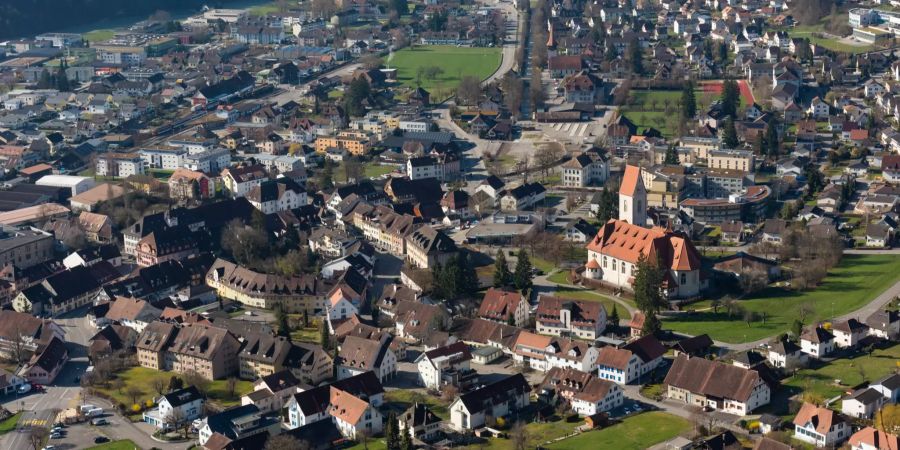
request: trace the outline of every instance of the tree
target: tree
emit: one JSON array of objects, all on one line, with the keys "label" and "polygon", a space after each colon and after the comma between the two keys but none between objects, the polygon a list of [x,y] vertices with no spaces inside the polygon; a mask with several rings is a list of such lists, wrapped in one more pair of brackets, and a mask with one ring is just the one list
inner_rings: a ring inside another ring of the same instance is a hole
[{"label": "tree", "polygon": [[165,391],[167,384],[166,380],[163,378],[154,378],[151,383],[154,390],[158,395],[162,395]]},{"label": "tree", "polygon": [[40,426],[35,426],[30,429],[28,436],[29,441],[33,449],[34,450],[40,450],[44,442],[49,436],[49,432],[48,428]]},{"label": "tree", "polygon": [[168,413],[163,419],[165,425],[172,429],[177,429],[182,423],[186,419],[182,408],[175,408],[171,408]]},{"label": "tree", "polygon": [[512,274],[509,269],[505,254],[502,248],[498,252],[495,261],[495,265],[493,281],[493,286],[499,288],[509,286],[513,281]]},{"label": "tree", "polygon": [[740,100],[740,91],[737,81],[730,79],[728,79],[723,82],[723,90],[720,97],[722,112],[726,115],[730,116],[733,118],[737,117],[737,110]]},{"label": "tree", "polygon": [[896,435],[900,433],[900,404],[886,404],[881,410],[876,413],[875,422],[875,427],[884,432]]},{"label": "tree", "polygon": [[40,89],[49,89],[53,87],[53,82],[52,77],[48,69],[44,68],[41,72],[38,80],[37,87]]},{"label": "tree", "polygon": [[394,412],[390,412],[387,418],[384,433],[386,440],[386,444],[387,450],[400,450],[400,444],[401,446],[399,431],[397,416]]},{"label": "tree", "polygon": [[229,398],[234,398],[235,396],[238,380],[235,376],[231,376],[226,379],[226,386]]},{"label": "tree", "polygon": [[529,84],[529,92],[532,110],[536,110],[543,106],[546,99],[546,92],[543,88],[541,70],[535,67],[532,72]]},{"label": "tree", "polygon": [[357,157],[351,157],[344,160],[343,169],[344,169],[345,179],[349,182],[354,182],[358,181],[362,179],[364,175],[364,168],[362,163]]},{"label": "tree", "polygon": [[318,181],[318,185],[319,189],[328,190],[334,187],[333,176],[333,162],[329,159],[326,158],[324,163],[323,168],[319,175]]},{"label": "tree", "polygon": [[618,192],[606,187],[601,193],[600,199],[598,205],[598,209],[596,215],[597,220],[602,224],[607,222],[611,219],[618,218],[619,214],[618,207],[619,200],[618,199]]},{"label": "tree", "polygon": [[620,319],[619,314],[617,309],[617,305],[613,304],[613,308],[608,317],[608,322],[610,326],[614,327],[618,327]]},{"label": "tree", "polygon": [[409,9],[408,5],[407,0],[391,0],[390,3],[391,10],[395,11],[399,16],[408,15],[409,13]]},{"label": "tree", "polygon": [[401,450],[413,450],[415,447],[412,440],[411,431],[410,427],[405,427],[402,435],[401,444]]},{"label": "tree", "polygon": [[765,138],[766,152],[768,157],[773,160],[778,158],[780,151],[780,145],[775,121],[773,119],[767,126],[765,132]]},{"label": "tree", "polygon": [[374,54],[368,54],[360,58],[360,62],[364,68],[371,70],[378,69],[382,66],[383,61],[378,55]]},{"label": "tree", "polygon": [[684,85],[681,98],[681,108],[682,118],[688,120],[693,119],[697,112],[696,96],[695,95],[693,82],[688,81]]},{"label": "tree", "polygon": [[277,335],[288,338],[290,341],[290,336],[291,328],[289,323],[288,316],[284,311],[282,306],[280,303],[275,305],[275,316],[277,324]]},{"label": "tree", "polygon": [[802,333],[803,329],[803,323],[800,319],[795,319],[792,324],[791,329],[792,333],[794,337],[799,339]]},{"label": "tree", "polygon": [[371,86],[365,78],[358,77],[351,81],[347,91],[344,96],[344,107],[348,114],[355,117],[359,117],[365,115],[366,109],[363,102],[369,98],[371,94]]},{"label": "tree", "polygon": [[473,105],[477,104],[481,97],[481,81],[476,76],[467,75],[462,78],[457,88],[457,94],[456,92],[457,101],[462,105]]},{"label": "tree", "polygon": [[737,134],[733,117],[729,116],[726,120],[723,129],[723,134],[722,141],[724,145],[728,148],[737,148],[739,144],[739,140]]},{"label": "tree", "polygon": [[674,144],[667,147],[664,159],[664,164],[669,165],[676,165],[681,164]]},{"label": "tree", "polygon": [[643,52],[639,42],[635,37],[628,42],[627,50],[628,60],[631,66],[631,69],[634,74],[639,76],[643,74],[644,70],[643,61]]},{"label": "tree", "polygon": [[196,371],[192,370],[184,373],[184,380],[186,385],[190,386],[194,386],[197,390],[203,394],[206,394],[209,390],[210,384],[210,380],[204,377]]},{"label": "tree", "polygon": [[513,442],[513,446],[514,450],[526,450],[529,448],[528,445],[529,438],[527,429],[522,421],[518,421],[514,424],[510,434],[511,438]]},{"label": "tree", "polygon": [[56,88],[61,92],[65,92],[70,91],[71,87],[66,73],[66,69],[63,63],[58,70],[56,76]]},{"label": "tree", "polygon": [[650,313],[646,313],[644,323],[641,331],[645,335],[655,335],[662,329],[662,325],[656,314],[652,312]]},{"label": "tree", "polygon": [[184,384],[181,378],[178,377],[174,375],[170,378],[168,386],[168,391],[170,392],[181,389],[183,388]]},{"label": "tree", "polygon": [[657,312],[667,306],[666,300],[662,294],[662,286],[664,274],[658,263],[650,261],[645,255],[641,254],[635,266],[634,281],[633,285],[636,305],[649,318],[652,314]]},{"label": "tree", "polygon": [[330,334],[325,320],[320,322],[319,330],[320,334],[320,344],[324,349],[328,349],[330,346]]},{"label": "tree", "polygon": [[529,259],[528,254],[524,248],[519,250],[517,257],[517,261],[513,277],[513,282],[517,289],[524,292],[526,290],[531,288],[532,284],[532,265]]},{"label": "tree", "polygon": [[131,399],[131,403],[133,404],[137,403],[137,399],[144,393],[138,386],[130,386],[126,389],[125,394]]},{"label": "tree", "polygon": [[505,105],[514,116],[519,110],[520,112],[524,86],[521,78],[512,71],[508,71],[501,80],[501,89],[503,93],[503,99]]},{"label": "tree", "polygon": [[310,11],[317,17],[322,18],[326,18],[332,16],[338,9],[336,4],[334,0],[311,0],[310,5]]}]

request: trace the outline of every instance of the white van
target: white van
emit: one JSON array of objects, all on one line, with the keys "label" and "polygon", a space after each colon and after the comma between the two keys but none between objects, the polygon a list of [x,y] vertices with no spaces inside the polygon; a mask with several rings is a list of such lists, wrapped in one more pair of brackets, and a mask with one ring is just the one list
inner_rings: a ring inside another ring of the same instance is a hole
[{"label": "white van", "polygon": [[79,409],[80,413],[84,414],[93,409],[94,409],[98,408],[94,405],[90,404],[83,404],[85,405],[81,405]]},{"label": "white van", "polygon": [[23,394],[28,392],[31,391],[32,387],[30,384],[26,383],[21,385],[20,385],[17,390],[19,394]]},{"label": "white van", "polygon": [[102,408],[94,408],[89,410],[84,414],[88,417],[97,417],[103,415],[104,411]]}]

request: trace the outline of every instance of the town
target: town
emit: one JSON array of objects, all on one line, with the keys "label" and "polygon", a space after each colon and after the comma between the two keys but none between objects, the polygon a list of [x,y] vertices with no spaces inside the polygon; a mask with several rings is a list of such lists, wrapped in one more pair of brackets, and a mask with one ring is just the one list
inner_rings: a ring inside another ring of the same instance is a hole
[{"label": "town", "polygon": [[36,14],[34,36],[0,36],[0,103],[0,448],[18,450],[465,449],[808,449],[897,450],[900,446],[900,218],[900,3],[796,0],[675,1],[583,0],[261,0],[232,6],[226,1],[184,13],[160,10],[120,27],[49,30]]}]

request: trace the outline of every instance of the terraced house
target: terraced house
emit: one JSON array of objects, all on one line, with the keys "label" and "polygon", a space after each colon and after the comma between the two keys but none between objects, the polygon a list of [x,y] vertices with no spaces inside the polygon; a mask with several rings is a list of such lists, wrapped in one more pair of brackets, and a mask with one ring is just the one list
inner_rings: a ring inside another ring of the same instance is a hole
[{"label": "terraced house", "polygon": [[137,339],[136,344],[138,362],[141,366],[157,370],[171,371],[181,373],[195,372],[209,380],[222,379],[238,371],[238,352],[241,345],[235,336],[225,329],[199,323],[175,324],[157,321],[148,325]]},{"label": "terraced house", "polygon": [[252,380],[278,373],[284,370],[289,370],[293,376],[305,383],[315,385],[332,376],[332,359],[321,347],[303,343],[293,343],[284,337],[261,333],[252,333],[244,337],[241,349],[238,355],[239,365],[239,374],[242,379]]},{"label": "terraced house", "polygon": [[706,407],[742,416],[750,414],[756,409],[769,403],[771,391],[769,386],[757,371],[701,358],[689,358],[683,355],[676,358],[664,381],[667,398],[702,408]]},{"label": "terraced house", "polygon": [[206,274],[206,284],[217,291],[218,296],[240,302],[245,305],[260,308],[270,309],[279,303],[290,313],[306,313],[318,316],[324,314],[329,293],[334,286],[332,282],[320,279],[311,275],[305,275],[288,277],[279,275],[259,273],[226,260],[218,258]]},{"label": "terraced house", "polygon": [[366,238],[377,247],[401,258],[405,257],[406,251],[406,237],[415,231],[420,225],[416,217],[408,214],[401,214],[386,206],[374,206],[364,203],[359,203],[344,219],[361,231]]}]

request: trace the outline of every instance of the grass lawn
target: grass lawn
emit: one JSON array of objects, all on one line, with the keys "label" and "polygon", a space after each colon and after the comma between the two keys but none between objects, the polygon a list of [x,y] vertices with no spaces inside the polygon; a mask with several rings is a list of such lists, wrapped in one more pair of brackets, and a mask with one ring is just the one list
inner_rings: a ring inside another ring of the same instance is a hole
[{"label": "grass lawn", "polygon": [[88,448],[87,450],[130,450],[139,449],[133,441],[129,440],[118,440],[109,442]]},{"label": "grass lawn", "polygon": [[[799,390],[824,400],[839,395],[850,387],[857,385],[867,380],[876,380],[898,369],[900,358],[900,344],[895,344],[887,349],[877,349],[870,355],[857,356],[851,359],[847,358],[836,359],[830,363],[815,369],[804,369],[799,371],[793,376],[787,379],[783,384],[789,388]],[[841,380],[841,385],[833,384],[836,379]]]},{"label": "grass lawn", "polygon": [[424,67],[439,66],[444,72],[434,79],[422,78],[421,87],[431,92],[434,99],[449,97],[463,76],[470,75],[483,79],[487,78],[499,67],[501,60],[501,52],[499,48],[461,47],[447,46],[419,46],[403,49],[393,54],[393,58],[385,62],[388,67],[398,69],[398,80],[408,86],[415,88],[418,69]]},{"label": "grass lawn", "polygon": [[[545,259],[529,255],[532,267],[536,268],[542,271],[546,274],[552,272],[557,267],[553,263]],[[512,266],[511,269],[515,269]]]},{"label": "grass lawn", "polygon": [[602,303],[609,314],[615,306],[619,315],[620,319],[630,319],[631,317],[629,313],[626,309],[610,298],[602,295],[594,291],[584,289],[566,288],[561,288],[556,291],[554,295],[571,299],[582,300]]},{"label": "grass lawn", "polygon": [[[363,164],[363,176],[368,179],[380,177],[381,176],[392,172],[397,169],[397,166],[380,164],[373,162],[367,162]],[[346,174],[343,167],[343,161],[334,168],[334,181],[338,183],[346,183]]]},{"label": "grass lawn", "polygon": [[[545,442],[571,434],[576,428],[584,423],[581,419],[571,423],[564,420],[556,420],[558,421],[541,423],[531,422],[525,426],[528,438],[526,448],[530,449],[535,448]],[[479,444],[469,446],[464,448],[473,450],[478,449],[503,450],[512,450],[514,447],[513,439],[493,438],[486,441],[485,445]]]},{"label": "grass lawn", "polygon": [[[893,255],[845,255],[839,265],[831,270],[821,285],[811,291],[799,292],[772,287],[762,291],[740,303],[744,309],[761,314],[765,312],[767,316],[765,323],[758,321],[748,326],[738,315],[730,319],[722,308],[717,315],[711,311],[696,312],[689,316],[681,316],[676,319],[664,320],[664,326],[672,330],[693,335],[707,333],[714,339],[731,343],[747,342],[765,338],[789,330],[792,323],[797,317],[801,305],[808,304],[813,305],[814,311],[806,320],[807,324],[854,311],[871,301],[900,279],[900,259]],[[699,303],[695,308],[704,306]]]},{"label": "grass lawn", "polygon": [[[132,404],[131,396],[127,395],[130,387],[137,387],[142,393],[135,399],[141,402],[154,399],[158,396],[153,387],[153,380],[162,379],[168,383],[172,375],[179,375],[171,372],[162,372],[142,367],[133,367],[116,374],[116,376],[124,381],[124,385],[121,390],[110,387],[106,388],[100,387],[95,388],[112,398],[114,402],[128,405]],[[216,380],[210,383],[207,393],[210,399],[216,401],[225,407],[239,405],[241,396],[252,391],[252,381],[238,380],[235,390],[235,396],[231,399],[228,394],[227,380]]]},{"label": "grass lawn", "polygon": [[417,390],[393,390],[385,392],[384,401],[388,408],[394,409],[398,414],[412,406],[416,402],[424,404],[436,415],[444,420],[449,420],[450,414],[448,409],[449,403],[438,397],[418,391]]},{"label": "grass lawn", "polygon": [[273,2],[273,3],[264,4],[253,7],[249,9],[249,15],[262,16],[279,12],[279,7],[277,3]]},{"label": "grass lawn", "polygon": [[382,438],[375,438],[364,444],[360,442],[353,446],[345,448],[345,450],[386,450],[387,446],[385,440]]},{"label": "grass lawn", "polygon": [[7,433],[11,431],[15,430],[18,420],[22,413],[16,413],[0,423],[0,435]]},{"label": "grass lawn", "polygon": [[291,332],[291,339],[294,341],[299,341],[313,343],[318,344],[320,341],[321,335],[320,331],[316,328],[303,328]]},{"label": "grass lawn", "polygon": [[569,271],[564,269],[554,273],[548,277],[548,281],[558,284],[565,284],[563,285],[571,284],[566,277],[569,275]]},{"label": "grass lawn", "polygon": [[82,38],[90,42],[96,42],[105,41],[111,39],[115,36],[115,32],[113,30],[105,29],[101,29],[82,34]]},{"label": "grass lawn", "polygon": [[691,427],[690,423],[685,419],[661,412],[649,412],[627,418],[623,422],[602,430],[586,432],[574,437],[545,446],[551,450],[609,449],[623,450],[632,449],[643,449],[675,437]]}]

